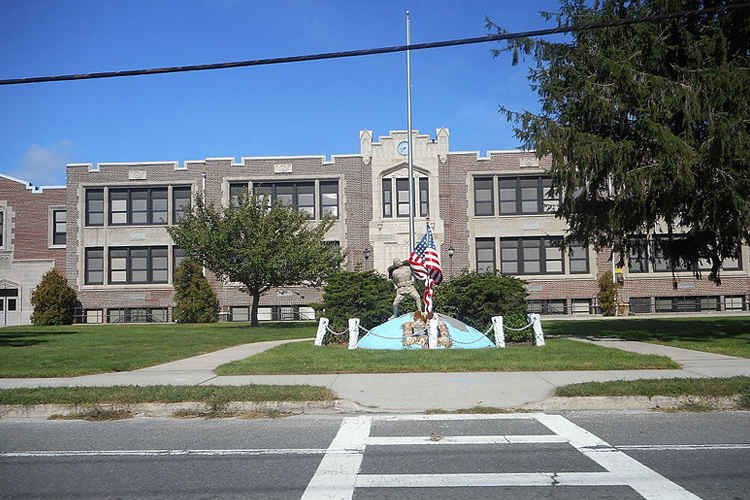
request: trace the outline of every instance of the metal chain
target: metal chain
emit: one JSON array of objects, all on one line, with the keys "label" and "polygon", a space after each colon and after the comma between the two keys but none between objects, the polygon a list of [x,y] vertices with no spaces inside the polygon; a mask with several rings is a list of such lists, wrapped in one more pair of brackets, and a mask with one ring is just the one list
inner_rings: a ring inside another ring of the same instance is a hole
[{"label": "metal chain", "polygon": [[371,331],[365,328],[360,325],[358,325],[359,329],[367,334],[371,333]]},{"label": "metal chain", "polygon": [[451,337],[451,342],[460,344],[465,345],[467,345],[475,343],[484,338],[484,339],[488,338],[485,336],[482,336],[478,337],[474,340],[470,342],[462,342],[458,340]]},{"label": "metal chain", "polygon": [[330,333],[336,336],[340,336],[348,333],[348,330],[345,330],[341,332],[337,332],[333,331],[330,327],[326,326],[326,330]]},{"label": "metal chain", "polygon": [[482,334],[486,336],[487,336],[490,331],[493,330],[494,325],[491,324],[487,330]]},{"label": "metal chain", "polygon": [[392,337],[381,335],[373,331],[370,331],[369,333],[377,337],[388,340],[400,340],[404,337],[400,336],[396,337]]},{"label": "metal chain", "polygon": [[513,328],[506,326],[502,327],[505,329],[513,331],[522,331],[527,329],[533,325],[533,322],[530,322],[530,323],[523,327],[519,328]]}]

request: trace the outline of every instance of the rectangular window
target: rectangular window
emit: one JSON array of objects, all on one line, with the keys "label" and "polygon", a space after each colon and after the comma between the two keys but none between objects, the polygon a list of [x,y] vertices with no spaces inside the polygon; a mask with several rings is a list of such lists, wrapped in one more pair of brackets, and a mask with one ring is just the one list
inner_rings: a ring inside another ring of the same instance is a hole
[{"label": "rectangular window", "polygon": [[[734,257],[729,257],[722,260],[721,269],[726,271],[729,270],[741,270],[741,258],[740,260],[741,250],[738,255]],[[698,268],[702,271],[710,271],[712,266],[711,261],[705,259],[701,259],[698,263]]]},{"label": "rectangular window", "polygon": [[128,283],[168,283],[167,247],[112,247],[109,251],[109,283],[113,284]]},{"label": "rectangular window", "polygon": [[173,223],[177,224],[183,216],[189,213],[191,209],[191,190],[190,186],[173,187]]},{"label": "rectangular window", "polygon": [[150,308],[144,307],[142,308],[118,308],[108,309],[107,314],[107,319],[108,323],[143,323],[158,322],[160,323],[169,321],[169,316],[167,308]]},{"label": "rectangular window", "polygon": [[383,218],[392,218],[392,183],[391,179],[387,179],[383,178],[382,181],[382,192],[383,214]]},{"label": "rectangular window", "polygon": [[429,217],[429,182],[428,178],[419,178],[420,208],[420,217]]},{"label": "rectangular window", "polygon": [[87,189],[85,194],[86,202],[86,226],[104,226],[104,189]]},{"label": "rectangular window", "polygon": [[409,179],[396,179],[396,190],[397,212],[397,217],[409,217]]},{"label": "rectangular window", "polygon": [[185,259],[185,254],[184,250],[178,247],[173,247],[173,272],[182,264]]},{"label": "rectangular window", "polygon": [[295,208],[300,211],[307,212],[308,218],[315,219],[315,206],[314,183],[298,183],[296,186],[296,197]]},{"label": "rectangular window", "polygon": [[631,240],[630,243],[632,247],[630,253],[628,260],[628,269],[630,273],[648,273],[648,252],[647,250],[648,246],[645,238],[638,238],[640,239]]},{"label": "rectangular window", "polygon": [[572,244],[568,247],[570,274],[589,273],[589,258],[588,248],[580,244]]},{"label": "rectangular window", "polygon": [[249,307],[245,306],[238,307],[230,307],[231,317],[231,321],[240,321],[245,322],[249,321]]},{"label": "rectangular window", "polygon": [[493,184],[492,178],[474,178],[474,193],[475,215],[478,216],[490,216],[494,215],[494,207]]},{"label": "rectangular window", "polygon": [[630,309],[630,313],[638,314],[639,313],[651,313],[651,297],[631,297],[629,300]]},{"label": "rectangular window", "polygon": [[234,183],[229,185],[229,190],[230,206],[236,208],[241,206],[248,198],[248,183]]},{"label": "rectangular window", "polygon": [[0,247],[4,246],[3,245],[4,239],[4,212],[0,210]]},{"label": "rectangular window", "polygon": [[725,310],[729,311],[732,310],[739,310],[741,311],[745,309],[744,304],[744,296],[726,296],[724,298]]},{"label": "rectangular window", "polygon": [[338,203],[338,181],[320,181],[320,207],[322,217],[329,216],[336,218],[339,216]]},{"label": "rectangular window", "polygon": [[104,270],[103,248],[100,247],[96,248],[85,248],[85,268],[84,272],[85,276],[85,284],[103,284]]},{"label": "rectangular window", "polygon": [[501,250],[501,272],[505,274],[564,274],[564,269],[562,252],[560,246],[561,238],[501,238],[500,246]]},{"label": "rectangular window", "polygon": [[478,238],[476,241],[476,252],[477,272],[482,273],[493,273],[496,271],[495,256],[495,238]]},{"label": "rectangular window", "polygon": [[166,224],[168,211],[167,202],[167,188],[162,187],[158,188],[114,188],[109,190],[109,221],[111,225],[157,225]]},{"label": "rectangular window", "polygon": [[652,245],[653,259],[654,272],[666,272],[673,271],[678,272],[689,271],[690,267],[687,263],[680,261],[674,269],[669,260],[665,255],[662,246],[663,245],[668,243],[668,238],[658,236],[653,239]]},{"label": "rectangular window", "polygon": [[260,183],[254,186],[254,188],[258,194],[265,197],[270,200],[269,205],[278,203],[285,207],[292,207],[299,211],[306,212],[309,218],[315,218],[314,193],[314,182],[296,183]]},{"label": "rectangular window", "polygon": [[66,210],[53,210],[53,245],[66,245],[66,235],[67,231],[66,220]]},{"label": "rectangular window", "polygon": [[580,314],[586,315],[591,313],[591,299],[572,299],[572,313],[582,315]]},{"label": "rectangular window", "polygon": [[103,322],[103,313],[102,309],[88,309],[84,311],[84,315],[83,322],[89,324],[98,324]]},{"label": "rectangular window", "polygon": [[535,176],[507,177],[499,177],[500,209],[500,215],[536,214],[553,213],[558,209],[560,201],[559,195],[553,193],[551,178],[543,176]]},{"label": "rectangular window", "polygon": [[553,300],[529,300],[527,303],[527,311],[530,313],[534,313],[543,315],[552,314],[567,314],[567,304],[565,299],[555,299]]}]

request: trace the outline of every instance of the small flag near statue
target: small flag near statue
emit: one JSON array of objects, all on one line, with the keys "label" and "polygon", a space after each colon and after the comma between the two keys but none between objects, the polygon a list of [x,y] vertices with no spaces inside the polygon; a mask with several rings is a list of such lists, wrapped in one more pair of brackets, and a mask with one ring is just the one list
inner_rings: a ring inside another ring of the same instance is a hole
[{"label": "small flag near statue", "polygon": [[423,299],[425,303],[425,314],[430,314],[433,309],[433,303],[432,299],[433,293],[432,287],[441,283],[443,279],[443,275],[431,228],[427,223],[426,233],[411,253],[409,257],[409,261],[414,277],[425,282],[425,290]]}]

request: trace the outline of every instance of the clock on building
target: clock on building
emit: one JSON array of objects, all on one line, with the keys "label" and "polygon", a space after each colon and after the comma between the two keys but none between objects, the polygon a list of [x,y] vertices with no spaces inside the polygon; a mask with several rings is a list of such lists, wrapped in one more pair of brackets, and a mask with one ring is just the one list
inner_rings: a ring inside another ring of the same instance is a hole
[{"label": "clock on building", "polygon": [[409,148],[408,141],[401,141],[397,146],[397,152],[402,155],[407,155],[408,153]]}]

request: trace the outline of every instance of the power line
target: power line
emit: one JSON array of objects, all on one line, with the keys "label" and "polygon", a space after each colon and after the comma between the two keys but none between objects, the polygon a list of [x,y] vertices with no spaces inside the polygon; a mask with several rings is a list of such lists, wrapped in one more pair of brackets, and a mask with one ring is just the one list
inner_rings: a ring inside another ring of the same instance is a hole
[{"label": "power line", "polygon": [[35,83],[119,77],[208,70],[287,63],[362,56],[443,47],[464,45],[542,36],[547,35],[586,31],[637,24],[712,13],[722,10],[730,10],[750,6],[750,1],[740,4],[661,15],[650,16],[641,18],[580,26],[570,26],[522,32],[489,35],[478,37],[367,49],[286,57],[261,59],[207,64],[92,73],[20,78],[0,80],[0,85],[11,85]]}]

